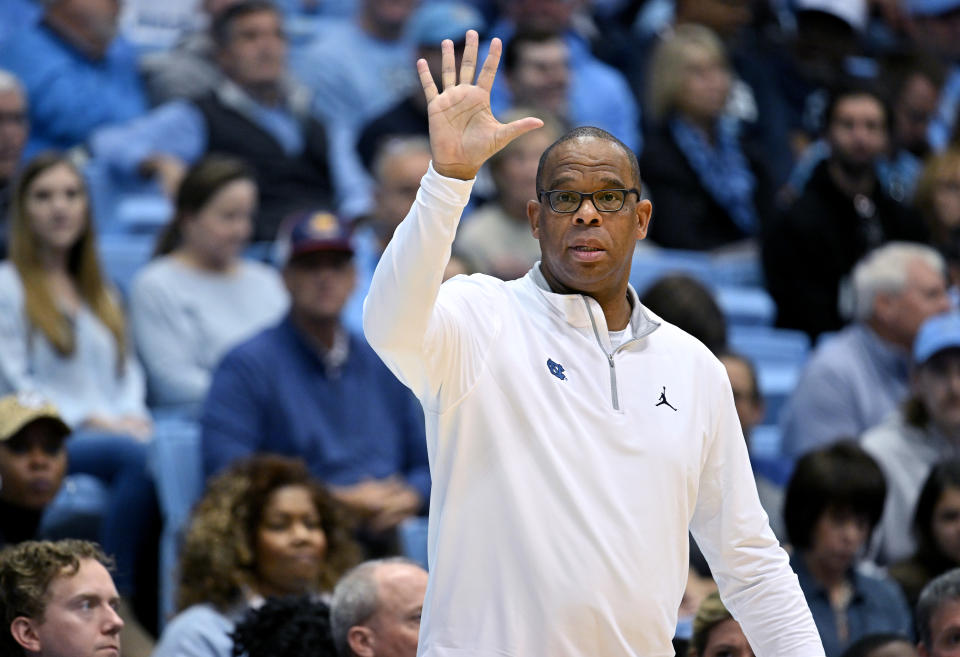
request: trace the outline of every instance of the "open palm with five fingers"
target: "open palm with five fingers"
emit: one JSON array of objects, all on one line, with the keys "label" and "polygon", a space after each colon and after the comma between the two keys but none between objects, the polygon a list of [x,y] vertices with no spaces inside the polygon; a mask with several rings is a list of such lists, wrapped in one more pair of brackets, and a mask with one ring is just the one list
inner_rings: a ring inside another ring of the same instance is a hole
[{"label": "open palm with five fingers", "polygon": [[502,49],[501,40],[494,38],[475,85],[473,79],[476,70],[479,38],[476,31],[471,30],[467,32],[458,81],[452,40],[442,42],[442,77],[443,92],[439,93],[426,61],[422,59],[417,62],[418,72],[427,102],[429,130],[434,169],[443,176],[467,180],[473,178],[486,160],[517,137],[543,125],[541,120],[530,117],[503,124],[494,117],[490,105],[490,93],[495,77]]}]

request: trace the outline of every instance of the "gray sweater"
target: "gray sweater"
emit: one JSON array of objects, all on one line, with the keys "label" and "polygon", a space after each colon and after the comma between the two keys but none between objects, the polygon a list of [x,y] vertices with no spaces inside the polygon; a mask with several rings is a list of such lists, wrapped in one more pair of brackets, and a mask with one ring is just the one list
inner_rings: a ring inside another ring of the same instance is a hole
[{"label": "gray sweater", "polygon": [[147,375],[151,403],[155,405],[200,404],[206,394],[212,371],[226,351],[280,319],[288,308],[288,297],[279,274],[271,267],[257,262],[243,261],[230,273],[223,274],[198,271],[170,255],[153,261],[139,273],[133,284],[130,303],[134,335]]}]

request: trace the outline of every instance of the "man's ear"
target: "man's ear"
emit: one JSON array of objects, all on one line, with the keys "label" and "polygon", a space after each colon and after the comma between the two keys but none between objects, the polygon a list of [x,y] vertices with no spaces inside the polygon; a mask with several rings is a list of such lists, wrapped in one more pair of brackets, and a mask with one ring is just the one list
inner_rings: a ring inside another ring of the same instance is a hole
[{"label": "man's ear", "polygon": [[533,237],[538,239],[540,238],[539,229],[541,209],[541,203],[535,200],[528,201],[526,210],[528,219],[530,224]]},{"label": "man's ear", "polygon": [[645,238],[648,231],[650,221],[652,217],[652,213],[653,209],[652,204],[649,200],[643,199],[637,203],[636,209],[638,220],[637,235],[637,239],[641,240]]},{"label": "man's ear", "polygon": [[347,642],[353,655],[357,657],[373,657],[375,654],[375,638],[371,629],[367,627],[359,625],[354,625],[348,631],[347,638]]},{"label": "man's ear", "polygon": [[28,651],[38,653],[41,649],[41,644],[40,639],[36,631],[35,623],[32,619],[22,616],[18,616],[11,622],[10,631],[15,641]]}]

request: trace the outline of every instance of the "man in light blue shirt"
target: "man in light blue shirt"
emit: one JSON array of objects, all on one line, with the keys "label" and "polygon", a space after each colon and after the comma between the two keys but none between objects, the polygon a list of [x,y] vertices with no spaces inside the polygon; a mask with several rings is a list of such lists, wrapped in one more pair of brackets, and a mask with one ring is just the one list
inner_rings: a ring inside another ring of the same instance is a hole
[{"label": "man in light blue shirt", "polygon": [[26,88],[30,107],[31,134],[26,153],[28,157],[44,149],[67,149],[84,142],[94,129],[111,123],[129,120],[144,113],[147,107],[144,91],[138,74],[135,51],[122,37],[116,37],[118,3],[91,3],[80,0],[55,0],[48,3],[39,21],[10,35],[0,48],[0,66],[18,76]]},{"label": "man in light blue shirt", "polygon": [[[569,69],[566,97],[566,111],[561,113],[573,126],[592,125],[607,130],[639,154],[642,148],[642,137],[640,133],[640,110],[627,81],[621,73],[593,56],[587,42],[572,29],[572,11],[578,3],[552,3],[559,6],[552,12],[544,11],[539,3],[518,0],[508,4],[507,18],[501,20],[492,27],[488,36],[500,38],[504,44],[504,77],[495,80],[491,93],[491,104],[494,114],[498,116],[511,107],[529,103],[529,99],[514,98],[517,93],[515,69],[510,62],[510,42],[515,33],[556,34],[566,46],[566,65]],[[486,53],[486,46],[478,55],[482,59]],[[553,112],[557,110],[547,107],[541,108]]]},{"label": "man in light blue shirt", "polygon": [[331,126],[331,152],[350,192],[340,207],[342,215],[353,216],[363,214],[371,208],[371,191],[370,180],[363,168],[355,149],[360,127],[392,106],[414,89],[416,82],[411,65],[415,55],[412,44],[406,37],[404,29],[417,4],[417,0],[363,0],[355,19],[327,28],[317,42],[293,57],[293,68],[297,75],[313,92],[317,111]]},{"label": "man in light blue shirt", "polygon": [[841,439],[856,439],[866,430],[884,420],[906,396],[908,389],[909,352],[915,336],[924,320],[949,308],[942,257],[930,246],[893,242],[867,255],[855,268],[852,277],[857,321],[821,344],[811,357],[781,417],[783,450],[794,457]]}]

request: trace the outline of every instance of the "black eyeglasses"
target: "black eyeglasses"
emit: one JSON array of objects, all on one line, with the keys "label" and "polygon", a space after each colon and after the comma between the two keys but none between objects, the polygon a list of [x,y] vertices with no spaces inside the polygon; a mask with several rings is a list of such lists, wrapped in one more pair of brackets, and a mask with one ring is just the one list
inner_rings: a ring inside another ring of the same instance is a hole
[{"label": "black eyeglasses", "polygon": [[590,198],[595,208],[601,212],[616,212],[622,209],[628,194],[635,193],[639,199],[639,189],[633,188],[631,189],[604,189],[589,193],[585,193],[569,190],[542,190],[538,193],[538,197],[546,196],[551,209],[558,213],[572,213],[577,211],[585,198]]}]

